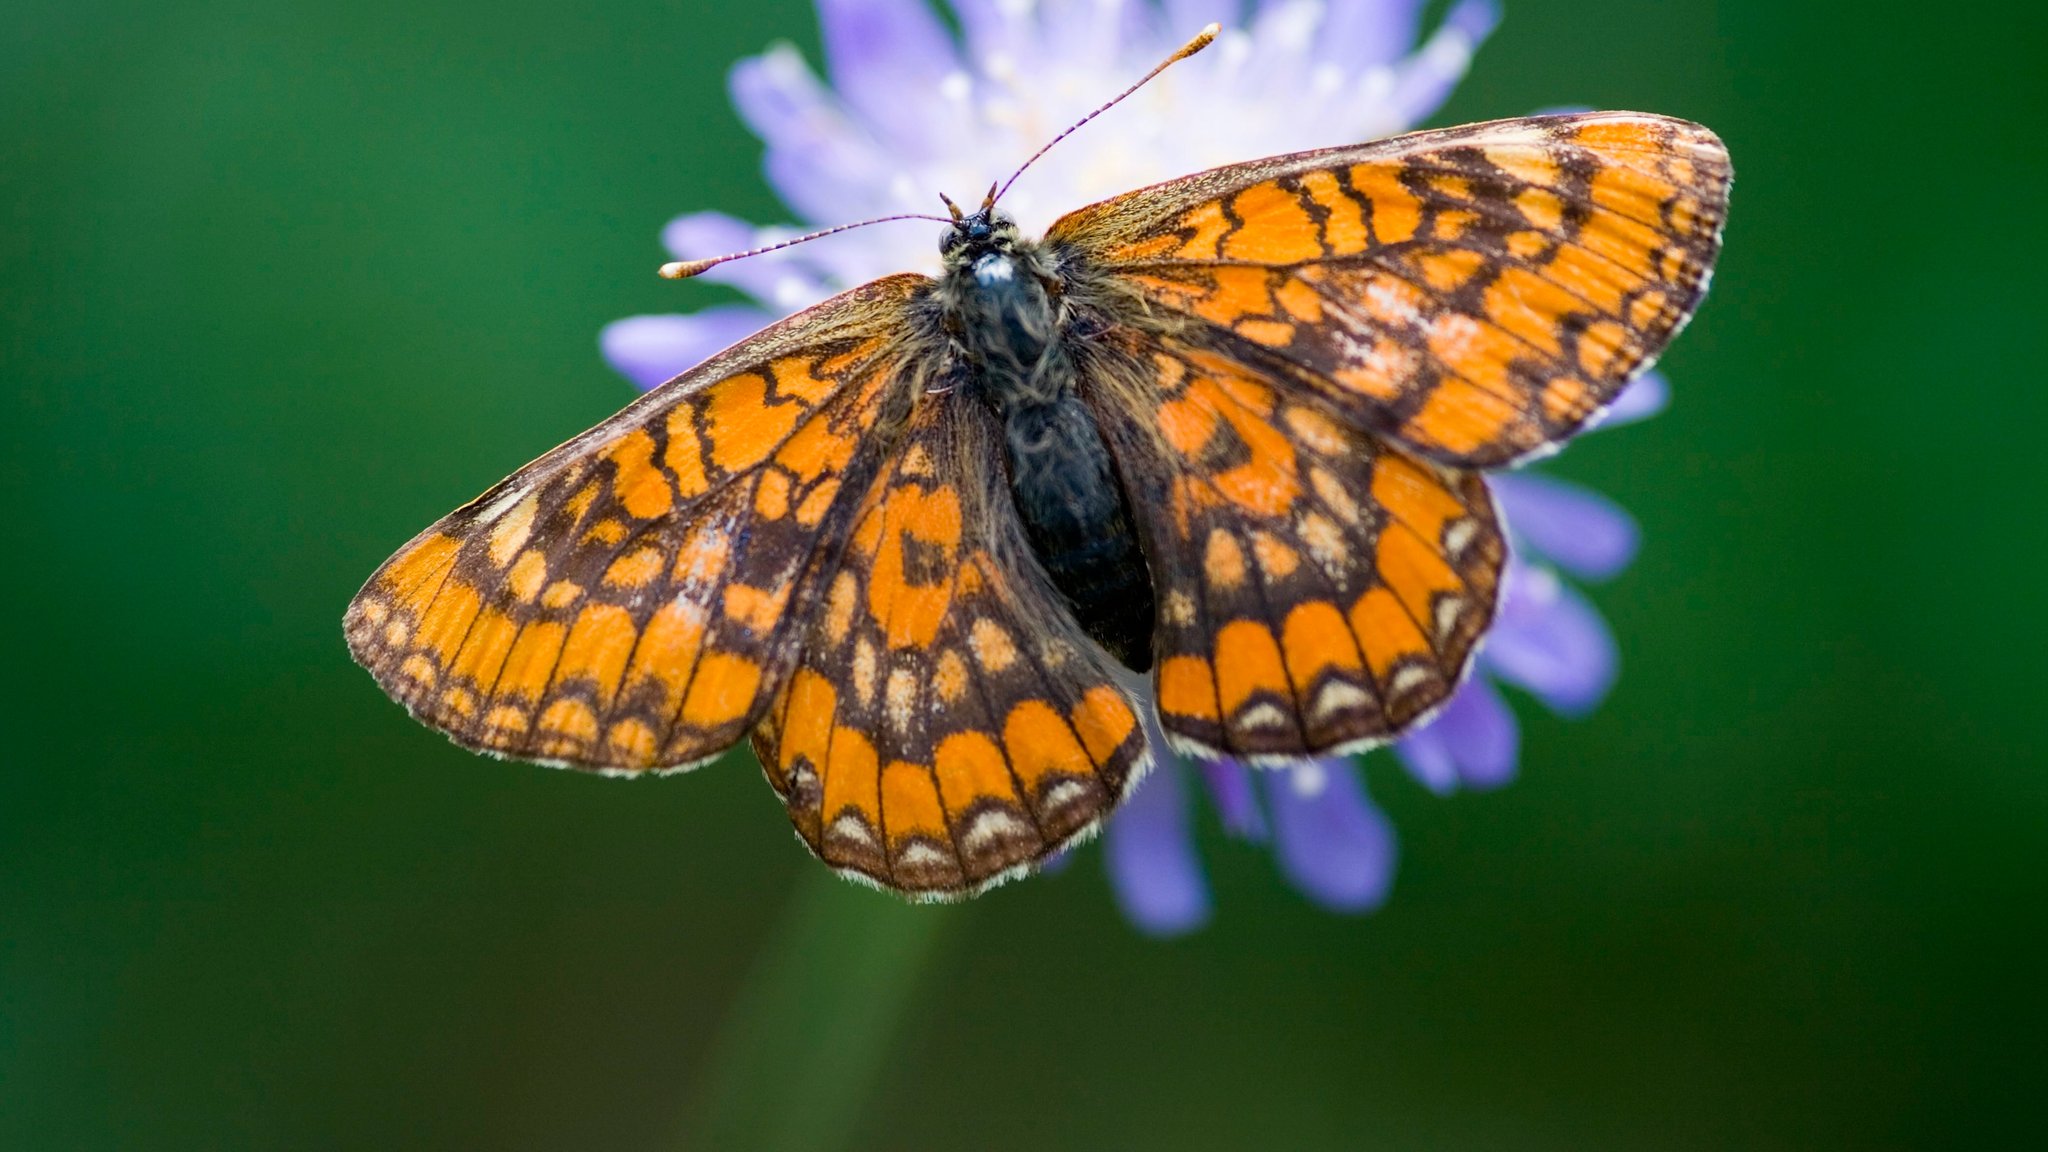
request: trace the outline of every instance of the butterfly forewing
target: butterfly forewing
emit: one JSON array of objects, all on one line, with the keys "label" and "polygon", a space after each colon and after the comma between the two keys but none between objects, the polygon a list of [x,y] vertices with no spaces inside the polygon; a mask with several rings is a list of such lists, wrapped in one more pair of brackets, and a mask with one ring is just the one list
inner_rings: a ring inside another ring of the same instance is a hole
[{"label": "butterfly forewing", "polygon": [[1351,419],[1433,460],[1459,466],[1496,466],[1546,453],[1585,426],[1670,340],[1705,293],[1725,216],[1731,168],[1713,133],[1685,121],[1626,112],[1502,121],[1236,165],[1148,188],[1069,214],[1048,234],[1200,329],[1199,337],[1253,369],[1299,379]]},{"label": "butterfly forewing", "polygon": [[1118,686],[1109,659],[1083,637],[1027,552],[1023,530],[992,466],[1001,458],[998,433],[986,408],[960,391],[926,397],[887,469],[868,488],[837,571],[822,589],[823,609],[808,622],[801,662],[754,737],[757,754],[804,841],[825,862],[847,874],[924,898],[967,895],[1030,866],[1097,825],[1144,769],[1146,744],[1134,705]]},{"label": "butterfly forewing", "polygon": [[903,303],[925,278],[904,275],[875,282],[771,328],[651,393],[600,426],[549,453],[423,533],[375,573],[348,609],[344,630],[355,657],[416,716],[471,749],[524,758],[624,771],[685,766],[715,755],[740,740],[787,675],[820,556],[832,557],[886,451],[886,427],[908,412],[910,381],[897,342]]}]

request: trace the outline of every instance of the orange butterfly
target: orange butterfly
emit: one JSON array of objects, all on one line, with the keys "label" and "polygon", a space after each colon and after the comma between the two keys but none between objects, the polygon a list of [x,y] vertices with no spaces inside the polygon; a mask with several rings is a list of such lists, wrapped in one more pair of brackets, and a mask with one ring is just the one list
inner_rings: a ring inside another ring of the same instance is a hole
[{"label": "orange butterfly", "polygon": [[1290,760],[1364,748],[1394,738],[1449,699],[1493,616],[1506,542],[1480,471],[1548,453],[1588,425],[1676,334],[1705,294],[1726,210],[1731,167],[1721,142],[1703,126],[1639,113],[1597,113],[1501,121],[1217,168],[1081,208],[1032,241],[985,202],[945,222],[943,275],[884,277],[775,324],[656,389],[433,525],[381,567],[348,608],[345,636],[356,659],[419,719],[481,752],[626,775],[691,768],[748,737],[805,844],[841,873],[919,898],[964,897],[1027,870],[1100,824],[1160,753],[1150,716],[1173,747],[1207,756]]}]

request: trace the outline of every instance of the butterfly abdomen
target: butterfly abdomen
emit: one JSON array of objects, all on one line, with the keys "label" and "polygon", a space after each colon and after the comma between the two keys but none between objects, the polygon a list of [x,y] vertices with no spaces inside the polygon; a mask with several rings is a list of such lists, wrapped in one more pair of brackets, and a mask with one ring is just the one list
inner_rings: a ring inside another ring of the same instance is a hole
[{"label": "butterfly abdomen", "polygon": [[1152,584],[1129,507],[1093,415],[1078,394],[1073,350],[1064,343],[1061,309],[1046,287],[1049,277],[1032,252],[1003,245],[963,253],[952,264],[942,290],[949,326],[963,352],[969,393],[992,409],[1002,425],[1009,491],[1033,551],[1085,632],[1123,663],[1141,672],[1150,668],[1153,619]]},{"label": "butterfly abdomen", "polygon": [[1005,420],[1005,441],[1011,492],[1035,554],[1072,607],[1083,629],[1126,665],[1142,672],[1150,668],[1153,604],[1149,574],[1111,460],[1089,413],[1077,397],[1069,394],[1054,402],[1017,408]]}]

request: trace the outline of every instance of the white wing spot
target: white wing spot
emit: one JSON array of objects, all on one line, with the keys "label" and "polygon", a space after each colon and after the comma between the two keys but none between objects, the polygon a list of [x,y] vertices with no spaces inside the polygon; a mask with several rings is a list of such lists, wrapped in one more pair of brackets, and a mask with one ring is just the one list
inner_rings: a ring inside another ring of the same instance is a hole
[{"label": "white wing spot", "polygon": [[1317,693],[1314,714],[1317,719],[1323,719],[1341,711],[1372,704],[1372,697],[1358,686],[1346,681],[1334,680],[1329,682]]},{"label": "white wing spot", "polygon": [[897,668],[890,673],[886,686],[885,707],[890,721],[899,731],[908,732],[913,722],[913,708],[917,694],[917,681],[913,672],[906,668]]},{"label": "white wing spot", "polygon": [[1028,830],[1023,823],[1007,812],[997,809],[987,809],[976,816],[961,839],[962,847],[975,851],[990,843],[1024,837]]},{"label": "white wing spot", "polygon": [[1448,553],[1454,558],[1462,554],[1471,543],[1479,530],[1479,524],[1470,517],[1456,520],[1447,525],[1443,531],[1443,543]]},{"label": "white wing spot", "polygon": [[1408,664],[1396,671],[1391,678],[1389,686],[1390,693],[1397,695],[1403,694],[1435,678],[1434,671],[1424,666],[1416,664]]},{"label": "white wing spot", "polygon": [[1069,779],[1058,782],[1044,792],[1040,805],[1048,812],[1056,812],[1084,798],[1089,791],[1087,785],[1081,781]]},{"label": "white wing spot", "polygon": [[872,848],[876,843],[874,834],[863,819],[849,811],[835,819],[828,829],[828,835],[852,841]]},{"label": "white wing spot", "polygon": [[481,511],[477,519],[479,524],[488,524],[494,522],[527,494],[524,488],[509,489]]},{"label": "white wing spot", "polygon": [[1236,726],[1246,729],[1264,729],[1284,727],[1288,724],[1288,717],[1281,709],[1270,703],[1261,702],[1244,708],[1235,719]]},{"label": "white wing spot", "polygon": [[1434,620],[1439,637],[1448,636],[1456,627],[1463,613],[1465,602],[1461,597],[1445,595],[1438,598],[1434,610]]},{"label": "white wing spot", "polygon": [[912,841],[899,855],[898,864],[913,867],[931,864],[949,864],[953,863],[949,856],[923,841]]}]

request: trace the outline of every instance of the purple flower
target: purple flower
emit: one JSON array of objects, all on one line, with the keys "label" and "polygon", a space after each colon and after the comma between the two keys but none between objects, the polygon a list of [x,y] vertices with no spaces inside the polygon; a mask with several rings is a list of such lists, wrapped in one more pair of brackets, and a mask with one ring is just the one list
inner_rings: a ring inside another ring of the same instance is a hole
[{"label": "purple flower", "polygon": [[[818,0],[829,84],[786,44],[737,64],[730,81],[738,112],[765,143],[765,175],[797,218],[795,226],[759,227],[712,211],[680,216],[663,231],[663,242],[677,260],[719,256],[851,219],[930,210],[937,192],[974,195],[1213,19],[1226,27],[1215,46],[1157,78],[1106,122],[1088,125],[1033,166],[1003,201],[1025,231],[1041,231],[1063,211],[1152,182],[1232,161],[1383,136],[1408,128],[1438,108],[1498,19],[1494,0],[1457,0],[1434,29],[1423,29],[1421,0],[949,0],[961,31],[956,37],[926,0]],[[1513,685],[1559,713],[1581,715],[1597,705],[1616,677],[1616,647],[1602,619],[1563,578],[1606,579],[1627,566],[1638,544],[1634,520],[1601,495],[1554,478],[1526,472],[1493,481],[1513,545],[1499,616],[1471,678],[1435,718],[1393,746],[1407,772],[1433,792],[1500,786],[1515,776],[1520,730],[1498,686]],[[1354,762],[1334,758],[1266,772],[1227,761],[1165,765],[1138,788],[1105,831],[1105,860],[1118,901],[1141,931],[1173,936],[1204,924],[1213,908],[1194,838],[1199,797],[1233,837],[1268,845],[1284,878],[1321,907],[1366,912],[1385,900],[1395,867],[1395,837]],[[861,229],[706,272],[751,300],[680,315],[630,317],[607,326],[600,340],[608,362],[642,388],[655,386],[778,317],[892,271],[938,271],[929,226],[905,223]],[[1625,392],[1606,421],[1610,426],[1653,415],[1666,401],[1663,380],[1651,374]]]},{"label": "purple flower", "polygon": [[[934,211],[938,192],[973,197],[1213,19],[1226,27],[1214,47],[1164,73],[1105,121],[1087,126],[1037,162],[1004,197],[1004,209],[1028,232],[1040,232],[1071,208],[1188,172],[1292,150],[1365,140],[1402,130],[1435,111],[1497,20],[1493,0],[1461,0],[1419,46],[1420,0],[951,0],[963,37],[952,34],[926,0],[818,0],[829,85],[787,44],[740,62],[731,73],[731,93],[741,116],[764,141],[767,178],[801,222],[797,227],[758,227],[713,211],[680,216],[662,234],[676,260],[707,258],[766,244],[818,227],[896,213]],[[880,275],[939,269],[930,225],[908,222],[863,229],[710,270],[702,278],[735,287],[757,304],[724,308],[712,323],[633,317],[607,326],[600,342],[610,363],[643,389],[658,384],[772,320]]]}]

